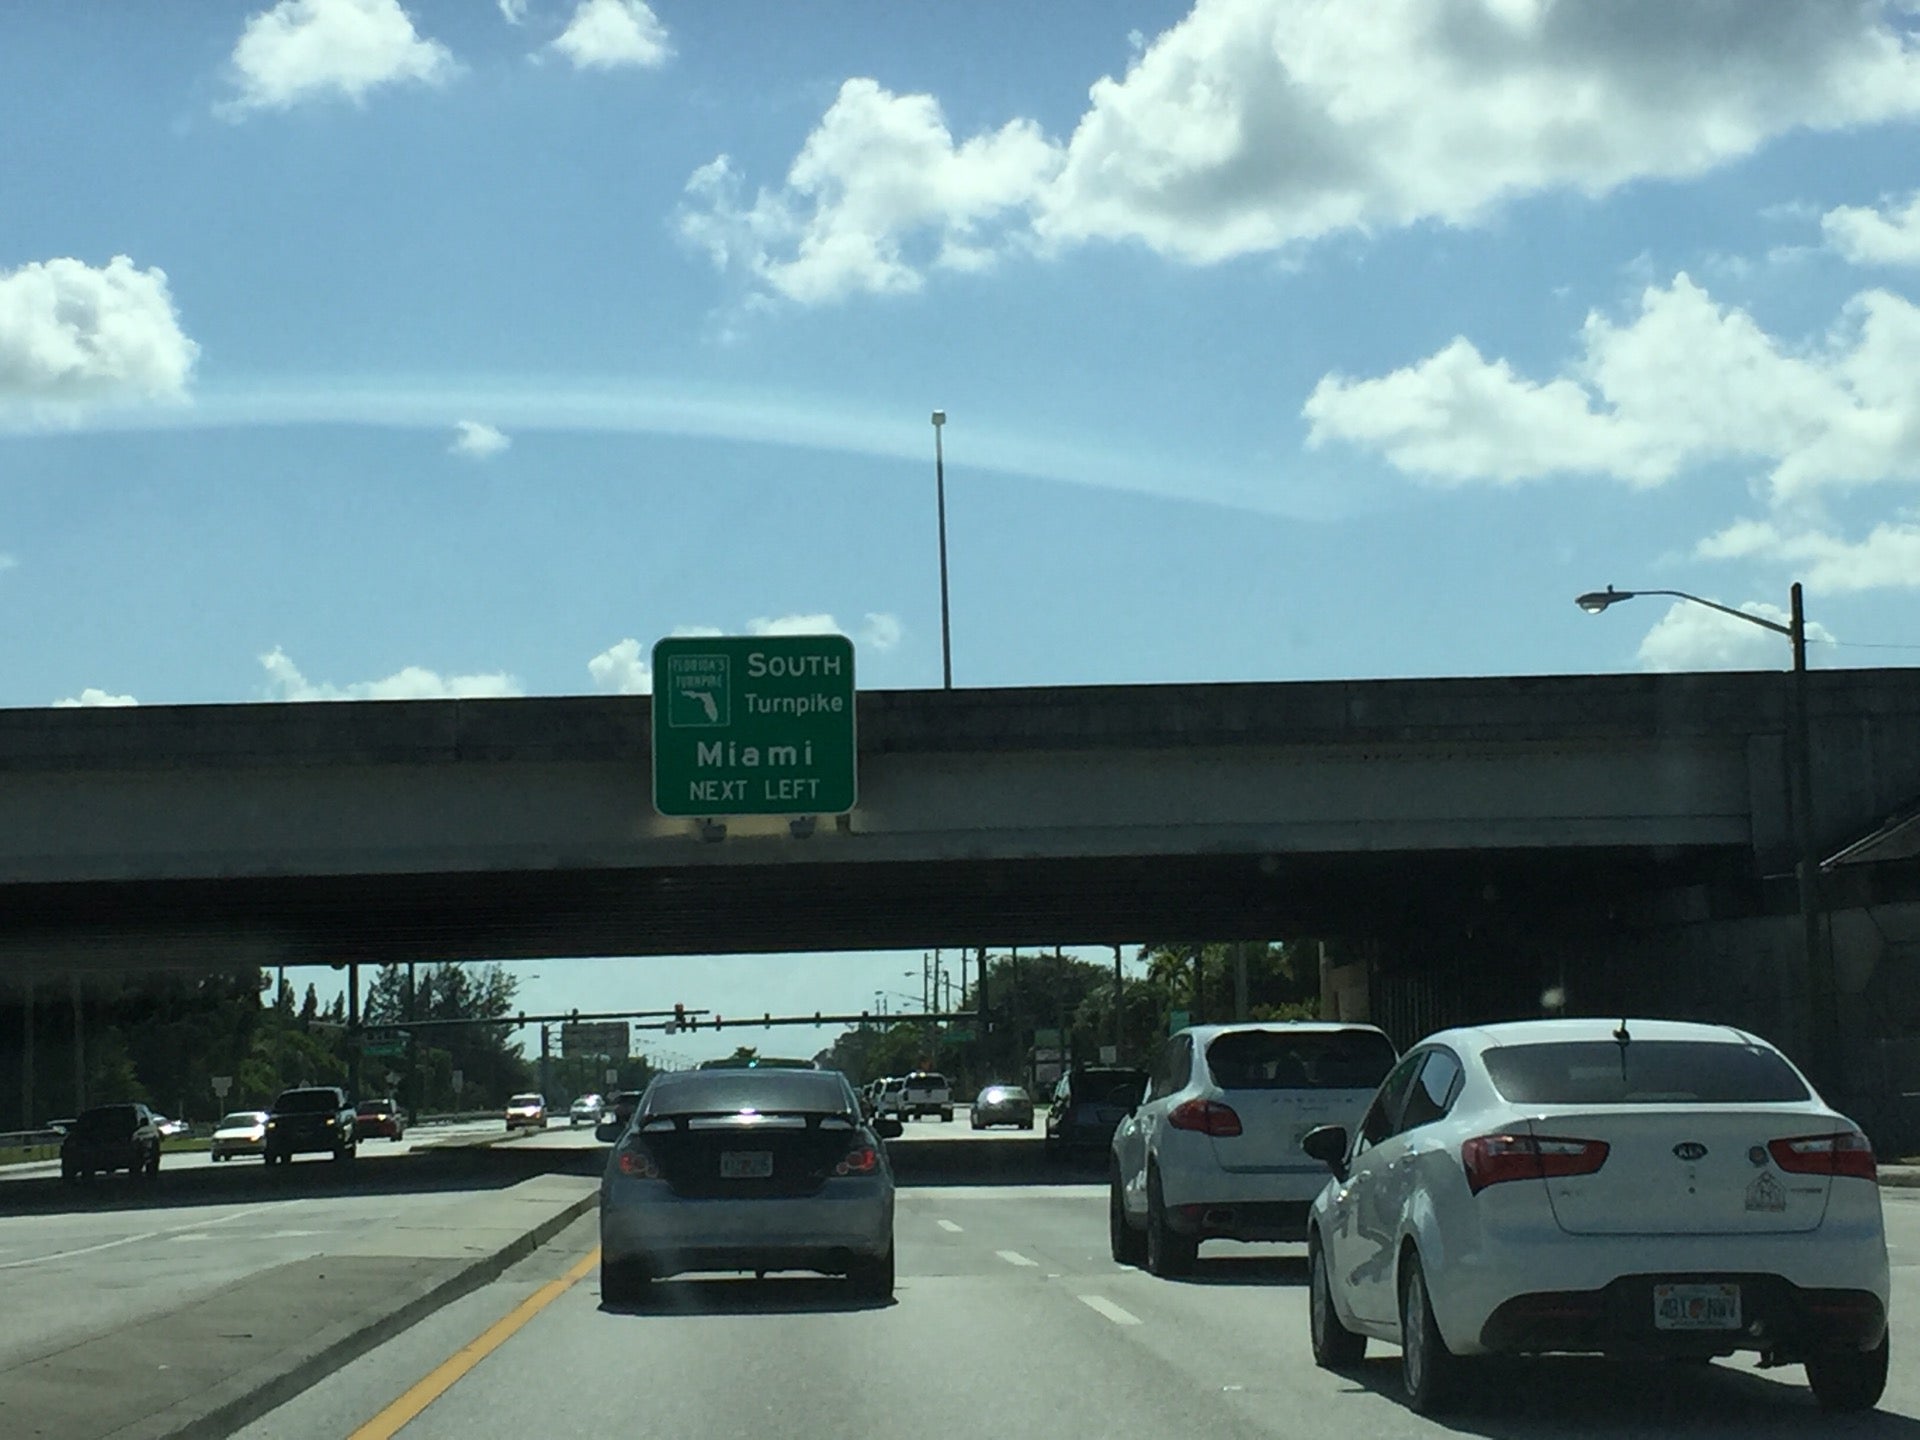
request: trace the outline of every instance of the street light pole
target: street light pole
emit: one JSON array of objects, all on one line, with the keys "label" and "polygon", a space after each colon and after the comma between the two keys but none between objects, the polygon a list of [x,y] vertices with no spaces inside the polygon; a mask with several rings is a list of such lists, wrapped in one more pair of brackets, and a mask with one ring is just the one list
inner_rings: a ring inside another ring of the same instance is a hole
[{"label": "street light pole", "polygon": [[942,431],[946,418],[944,410],[934,410],[931,417],[936,443],[936,485],[941,606],[941,622],[943,673],[943,689],[953,689],[951,652],[947,538]]},{"label": "street light pole", "polygon": [[1579,596],[1576,602],[1588,614],[1599,614],[1615,603],[1641,596],[1664,596],[1698,604],[1788,638],[1792,654],[1789,727],[1790,761],[1799,909],[1802,923],[1810,1050],[1817,1081],[1837,1092],[1844,1088],[1836,979],[1823,921],[1819,854],[1813,814],[1812,751],[1805,620],[1802,584],[1791,584],[1789,624],[1785,625],[1690,593],[1673,590],[1619,591],[1613,587]]}]

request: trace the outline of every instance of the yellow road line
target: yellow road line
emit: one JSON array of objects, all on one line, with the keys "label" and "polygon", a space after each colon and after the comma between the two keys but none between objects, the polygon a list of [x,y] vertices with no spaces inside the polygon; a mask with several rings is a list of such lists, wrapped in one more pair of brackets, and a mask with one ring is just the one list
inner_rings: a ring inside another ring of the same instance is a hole
[{"label": "yellow road line", "polygon": [[596,1267],[601,1253],[598,1246],[559,1279],[547,1283],[482,1333],[479,1337],[433,1370],[373,1419],[352,1434],[351,1440],[389,1440],[527,1323]]}]

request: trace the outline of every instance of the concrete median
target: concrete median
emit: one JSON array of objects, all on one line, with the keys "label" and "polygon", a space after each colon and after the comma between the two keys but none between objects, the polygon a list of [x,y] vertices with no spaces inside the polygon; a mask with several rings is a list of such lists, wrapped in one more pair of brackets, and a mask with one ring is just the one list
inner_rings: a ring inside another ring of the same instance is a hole
[{"label": "concrete median", "polygon": [[227,1435],[436,1310],[488,1282],[592,1208],[598,1185],[586,1176],[548,1174],[480,1195],[461,1196],[398,1225],[379,1227],[335,1253],[271,1268],[186,1305],[17,1363],[0,1374],[0,1435],[81,1440],[174,1440]]}]

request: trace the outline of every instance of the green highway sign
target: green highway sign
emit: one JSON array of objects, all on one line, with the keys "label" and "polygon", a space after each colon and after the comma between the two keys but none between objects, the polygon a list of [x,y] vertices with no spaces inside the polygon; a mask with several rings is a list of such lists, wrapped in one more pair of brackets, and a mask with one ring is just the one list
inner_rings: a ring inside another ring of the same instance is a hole
[{"label": "green highway sign", "polygon": [[841,634],[755,637],[672,637],[658,641],[653,650],[652,747],[654,803],[661,815],[690,818],[766,815],[838,815],[854,808],[857,791],[856,699],[853,642]]},{"label": "green highway sign", "polygon": [[403,1056],[411,1033],[405,1030],[377,1029],[368,1029],[362,1036],[361,1050],[364,1055],[375,1057]]}]

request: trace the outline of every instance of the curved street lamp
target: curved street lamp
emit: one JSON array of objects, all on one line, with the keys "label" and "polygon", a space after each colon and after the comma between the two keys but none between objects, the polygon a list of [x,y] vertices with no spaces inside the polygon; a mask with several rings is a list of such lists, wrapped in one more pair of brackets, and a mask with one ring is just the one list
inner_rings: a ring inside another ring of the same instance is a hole
[{"label": "curved street lamp", "polygon": [[1665,589],[1633,591],[1608,588],[1579,595],[1575,603],[1586,613],[1598,615],[1616,603],[1645,596],[1663,596],[1697,604],[1788,638],[1792,651],[1790,701],[1792,741],[1792,792],[1798,858],[1797,873],[1808,995],[1809,1041],[1819,1080],[1843,1089],[1837,997],[1833,965],[1821,919],[1820,870],[1812,816],[1812,751],[1807,684],[1806,630],[1802,586],[1796,581],[1790,588],[1789,623],[1785,625],[1687,592]]}]

